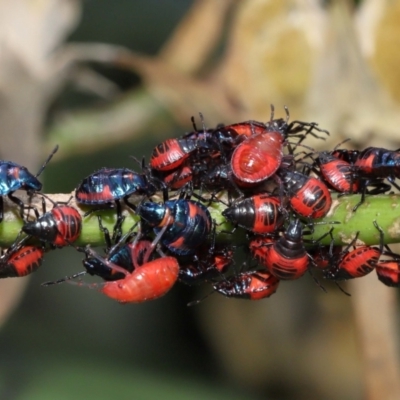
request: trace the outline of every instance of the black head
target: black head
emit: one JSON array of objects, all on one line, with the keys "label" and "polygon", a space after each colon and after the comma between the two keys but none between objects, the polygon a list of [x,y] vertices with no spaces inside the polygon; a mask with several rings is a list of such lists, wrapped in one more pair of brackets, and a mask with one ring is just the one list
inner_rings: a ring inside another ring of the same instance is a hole
[{"label": "black head", "polygon": [[150,225],[150,226],[155,227],[159,225],[163,220],[165,216],[167,208],[162,204],[151,202],[143,202],[137,206],[136,214],[138,215]]},{"label": "black head", "polygon": [[290,221],[289,225],[285,233],[285,237],[289,240],[294,241],[300,241],[302,238],[302,234],[303,230],[302,225],[299,219],[295,219],[295,220]]},{"label": "black head", "polygon": [[27,234],[46,242],[52,243],[55,239],[58,233],[57,226],[53,218],[52,220],[51,215],[43,215],[42,217],[35,221],[26,222],[22,228],[22,231]]}]

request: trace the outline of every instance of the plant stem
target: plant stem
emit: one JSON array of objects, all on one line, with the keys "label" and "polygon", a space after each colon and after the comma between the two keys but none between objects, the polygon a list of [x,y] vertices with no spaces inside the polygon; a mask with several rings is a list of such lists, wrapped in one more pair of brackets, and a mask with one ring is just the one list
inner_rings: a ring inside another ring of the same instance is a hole
[{"label": "plant stem", "polygon": [[[366,196],[365,202],[353,213],[353,207],[359,203],[361,195],[344,196],[334,199],[331,209],[327,217],[320,221],[327,222],[332,222],[336,221],[340,223],[336,225],[315,225],[313,237],[317,239],[327,232],[333,227],[332,233],[335,245],[344,245],[350,243],[359,231],[357,245],[367,244],[368,245],[379,244],[380,238],[379,231],[374,226],[373,221],[377,222],[384,232],[384,243],[387,244],[400,242],[400,195],[390,194],[386,195]],[[328,245],[332,239],[328,236],[320,243]]]},{"label": "plant stem", "polygon": [[[387,195],[367,196],[365,201],[356,212],[351,211],[359,201],[360,195],[353,195],[335,198],[328,216],[318,221],[324,223],[314,226],[313,238],[317,239],[333,228],[332,233],[335,245],[347,245],[359,231],[357,245],[365,244],[369,245],[378,244],[380,239],[379,231],[372,224],[375,219],[384,232],[384,244],[400,242],[400,195]],[[90,244],[96,246],[104,244],[103,234],[99,230],[97,215],[101,216],[103,224],[111,231],[116,221],[116,214],[114,210],[103,210],[84,217],[84,214],[91,208],[78,206],[75,202],[72,192],[67,194],[48,194],[47,196],[55,202],[66,202],[70,200],[69,204],[79,210],[83,218],[83,226],[81,235],[75,244],[80,245]],[[8,246],[13,242],[20,231],[23,223],[19,215],[19,211],[15,204],[5,198],[5,215],[4,220],[0,225],[0,246]],[[222,233],[226,231],[230,232],[233,228],[231,224],[227,223],[221,213],[226,207],[223,203],[214,202],[208,207],[213,219],[217,225],[218,241],[237,241],[242,240],[244,236],[242,230],[238,229],[234,236]],[[127,232],[139,219],[131,210],[123,206],[123,214],[125,218],[122,231]],[[30,204],[42,211],[41,196],[35,196]],[[321,240],[321,244],[329,245],[332,237],[328,236]],[[134,197],[130,200],[137,204],[141,201],[142,197]],[[46,200],[46,211],[50,210],[54,206]],[[27,205],[29,200],[26,196],[18,195]],[[153,200],[161,202],[161,196],[154,196]],[[33,219],[33,211],[28,216]],[[339,222],[339,224],[329,224],[333,222]]]}]

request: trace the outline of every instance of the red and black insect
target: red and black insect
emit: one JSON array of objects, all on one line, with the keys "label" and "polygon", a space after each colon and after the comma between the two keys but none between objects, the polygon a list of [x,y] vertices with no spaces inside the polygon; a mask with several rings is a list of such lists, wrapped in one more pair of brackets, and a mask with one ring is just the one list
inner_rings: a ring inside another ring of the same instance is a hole
[{"label": "red and black insect", "polygon": [[324,274],[325,278],[337,281],[362,277],[370,273],[374,269],[376,264],[378,261],[381,254],[378,248],[367,246],[359,246],[351,251],[345,250],[339,260],[330,268]]},{"label": "red and black insect", "polygon": [[179,280],[184,283],[189,285],[198,284],[202,282],[220,277],[228,270],[233,263],[233,256],[234,254],[233,249],[223,244],[216,244],[211,247],[204,245],[198,249],[194,257],[190,260],[191,261],[179,259],[180,268],[179,275]]},{"label": "red and black insect", "polygon": [[231,169],[230,164],[219,164],[210,168],[205,176],[202,181],[205,187],[213,189],[217,188],[224,189],[231,187],[234,184],[231,178]]},{"label": "red and black insect", "polygon": [[25,244],[29,237],[26,237],[21,240],[17,239],[0,258],[0,278],[18,277],[22,277],[36,271],[41,266],[44,255],[44,248],[36,246]]},{"label": "red and black insect", "polygon": [[314,219],[322,218],[329,212],[332,202],[331,195],[327,187],[320,179],[303,174],[299,172],[283,169],[279,171],[279,177],[282,179],[284,190],[289,199],[290,204],[294,212],[303,217]]},{"label": "red and black insect", "polygon": [[155,193],[156,187],[147,178],[146,174],[139,174],[126,168],[103,168],[86,177],[80,184],[75,191],[75,195],[77,203],[93,207],[93,210],[86,213],[87,215],[94,211],[104,208],[112,208],[116,205],[118,220],[122,219],[121,200],[132,210],[136,209],[135,205],[129,202],[129,198],[132,194],[149,196]]},{"label": "red and black insect", "polygon": [[329,246],[319,246],[309,249],[308,251],[311,256],[313,260],[313,266],[321,270],[324,270],[331,267],[332,260],[337,260],[340,258],[342,251],[342,246],[335,246],[332,240],[332,244]]},{"label": "red and black insect", "polygon": [[333,254],[332,250],[328,256],[329,266],[324,272],[325,278],[337,281],[362,277],[370,273],[375,267],[383,251],[383,231],[374,220],[374,226],[379,230],[380,236],[380,244],[379,248],[371,246],[358,246],[351,250],[350,249],[356,242],[358,237],[359,231],[354,238],[344,249],[340,254]]},{"label": "red and black insect", "polygon": [[150,159],[150,167],[155,170],[160,171],[171,171],[183,164],[184,161],[189,158],[190,154],[197,150],[197,140],[190,138],[179,138],[175,139],[168,139],[156,146],[154,149]]},{"label": "red and black insect", "polygon": [[369,147],[360,152],[354,164],[358,174],[362,177],[385,178],[400,191],[400,187],[394,182],[395,178],[400,178],[400,152],[396,151],[391,151],[383,148]]},{"label": "red and black insect", "polygon": [[146,195],[150,195],[155,192],[155,188],[148,180],[144,174],[139,174],[126,168],[102,168],[85,178],[80,184],[76,190],[75,196],[78,203],[88,205],[99,206],[103,206],[107,208],[111,208],[122,199],[129,206],[133,209],[136,208],[128,202],[128,197],[133,194]]},{"label": "red and black insect", "polygon": [[[381,282],[387,286],[392,287],[400,287],[400,255],[393,252],[388,245],[384,245],[386,250],[382,252],[382,255],[389,258],[379,260],[375,265],[375,270],[378,278]],[[383,231],[380,236],[383,237]]]},{"label": "red and black insect", "polygon": [[14,195],[14,191],[21,190],[25,191],[31,196],[33,193],[38,192],[42,189],[42,183],[37,179],[43,171],[53,156],[58,151],[58,146],[56,146],[46,160],[39,170],[36,175],[32,175],[27,168],[13,162],[1,160],[0,163],[0,223],[3,219],[4,210],[3,197],[6,196],[20,208],[20,214],[23,219],[23,211],[26,209],[31,209],[34,207],[24,204],[23,201]]},{"label": "red and black insect", "polygon": [[240,197],[245,196],[242,190],[243,186],[241,187],[238,186],[233,176],[230,163],[225,164],[219,164],[212,166],[207,171],[207,173],[202,176],[200,183],[200,187],[205,189],[210,190],[216,193],[223,190],[227,190],[229,194],[233,191]]},{"label": "red and black insect", "polygon": [[25,222],[22,228],[22,231],[38,239],[55,247],[64,247],[74,242],[80,235],[82,227],[82,218],[77,209],[66,204],[61,204],[53,203],[53,208],[48,212],[46,212],[45,204],[43,199],[43,209],[41,217],[35,208],[36,220]]},{"label": "red and black insect", "polygon": [[281,164],[283,156],[283,145],[285,138],[279,131],[267,131],[263,133],[249,137],[237,146],[232,155],[231,162],[231,166],[232,172],[238,185],[244,184],[245,186],[256,185],[271,177],[277,171]]},{"label": "red and black insect", "polygon": [[387,286],[392,287],[400,287],[400,258],[398,257],[389,260],[382,260],[378,262],[375,266],[376,273],[380,281]]},{"label": "red and black insect", "polygon": [[[283,147],[288,136],[290,135],[300,137],[298,145],[307,134],[319,137],[312,132],[315,129],[327,133],[327,131],[320,130],[315,123],[306,123],[298,121],[294,121],[288,125],[289,113],[287,108],[285,108],[287,115],[286,120],[281,119],[273,120],[274,113],[272,108],[270,123],[265,124],[265,130],[261,133],[249,136],[237,146],[232,155],[231,164],[232,172],[238,185],[251,186],[256,185],[273,176],[281,165],[283,158]],[[310,128],[302,135],[298,135],[299,132],[304,131],[306,127]]]},{"label": "red and black insect", "polygon": [[[140,246],[141,233],[136,234],[134,242],[125,242],[130,239],[131,232],[119,239],[115,246],[109,248],[105,257],[101,257],[89,246],[77,250],[85,253],[84,264],[86,271],[56,281],[43,283],[44,286],[67,282],[74,283],[80,286],[86,286],[97,289],[107,296],[121,303],[138,303],[155,299],[165,295],[177,281],[179,272],[179,265],[176,258],[161,254],[162,258],[151,260],[154,249],[167,228],[165,226],[149,246],[147,242]],[[81,282],[75,282],[74,279],[87,273],[102,277],[107,282],[89,284]],[[109,236],[106,240],[109,246],[111,240],[107,230],[101,226],[104,233]]]},{"label": "red and black insect", "polygon": [[257,234],[266,234],[275,232],[284,222],[284,215],[281,209],[281,202],[279,197],[275,197],[268,194],[261,194],[259,195],[254,195],[237,202],[223,211],[222,215],[233,223],[250,231]]},{"label": "red and black insect", "polygon": [[216,132],[217,131],[226,136],[225,142],[229,140],[228,137],[232,138],[231,143],[237,145],[241,141],[248,137],[263,133],[267,130],[266,124],[258,121],[252,120],[246,121],[229,125],[221,125],[216,128]]},{"label": "red and black insect", "polygon": [[257,236],[250,240],[249,245],[249,250],[252,257],[260,264],[265,267],[267,262],[267,258],[269,257],[269,253],[270,247],[277,239],[277,238],[266,237],[262,236]]},{"label": "red and black insect", "polygon": [[288,122],[290,118],[288,107],[284,107],[286,115],[285,119],[281,118],[277,119],[274,118],[275,110],[273,105],[271,105],[271,113],[270,120],[266,123],[253,120],[237,123],[225,126],[221,126],[221,130],[232,131],[236,133],[236,135],[248,137],[264,133],[267,131],[276,131],[280,132],[285,136],[298,134],[300,132],[305,130],[305,128],[309,128],[309,132],[306,133],[319,138],[321,138],[312,132],[313,129],[329,134],[327,131],[319,129],[316,123],[308,123],[301,121],[294,120],[289,124]]},{"label": "red and black insect", "polygon": [[173,253],[179,255],[185,255],[194,254],[197,248],[202,245],[209,235],[212,228],[212,222],[210,214],[207,208],[202,204],[198,202],[190,200],[181,199],[179,200],[167,201],[162,204],[151,202],[142,202],[137,208],[136,212],[147,225],[153,228],[154,232],[158,233],[163,227],[167,228],[161,239],[161,243],[169,249]]},{"label": "red and black insect", "polygon": [[213,290],[227,297],[254,300],[260,300],[269,297],[276,292],[279,284],[279,280],[271,274],[265,271],[250,271],[231,276],[214,284],[213,285]]},{"label": "red and black insect", "polygon": [[203,130],[198,130],[192,116],[192,122],[195,130],[177,139],[169,139],[157,146],[154,150],[150,162],[150,166],[152,170],[152,175],[163,182],[168,188],[177,190],[190,183],[198,187],[203,178],[205,172],[209,170],[212,165],[219,165],[222,158],[225,163],[231,152],[235,137],[233,133],[218,129],[206,129],[202,114],[199,114],[203,123]]},{"label": "red and black insect", "polygon": [[[400,152],[396,151],[391,151],[383,148],[369,147],[368,148],[360,152],[354,164],[357,173],[360,178],[362,187],[362,197],[359,204],[354,207],[354,211],[364,202],[365,194],[375,194],[384,193],[390,190],[391,186],[382,182],[385,179],[391,183],[396,189],[400,190],[400,186],[394,181],[400,177]],[[367,191],[367,186],[374,186],[375,189]]]},{"label": "red and black insect", "polygon": [[214,279],[222,276],[229,268],[233,264],[234,248],[225,244],[220,243],[216,243],[216,225],[213,223],[213,231],[212,231],[210,243],[204,243],[197,249],[194,255],[178,257],[179,265],[180,263],[179,280],[182,282],[189,285],[198,284],[205,281]]},{"label": "red and black insect", "polygon": [[[151,240],[144,238],[133,232],[137,225],[137,223],[133,225],[129,231],[123,237],[121,229],[123,220],[119,221],[114,228],[112,238],[107,228],[103,226],[101,218],[98,215],[99,229],[103,233],[106,244],[105,253],[104,257],[93,256],[93,252],[88,251],[89,247],[78,247],[77,250],[84,253],[85,257],[82,262],[88,274],[94,276],[98,276],[107,281],[113,281],[125,278],[125,274],[111,267],[105,260],[124,269],[128,272],[132,272],[137,268],[145,263],[145,258],[152,260],[154,247]],[[75,277],[83,273],[78,273]]]},{"label": "red and black insect", "polygon": [[197,249],[194,256],[184,257],[180,257],[178,258],[180,266],[179,276],[179,280],[184,283],[189,285],[198,284],[207,280],[210,280],[221,277],[229,268],[233,264],[234,250],[233,246],[215,242],[216,234],[216,226],[214,223],[211,238],[211,243],[205,243]]},{"label": "red and black insect", "polygon": [[[347,162],[351,164],[355,163],[360,153],[360,151],[359,150],[341,149],[337,149],[335,148],[331,153],[334,157]],[[345,140],[346,141],[349,139]]]},{"label": "red and black insect", "polygon": [[[125,277],[116,280],[112,279],[104,283],[100,283],[86,284],[82,282],[75,282],[77,285],[90,287],[99,289],[100,292],[113,299],[121,303],[139,303],[159,298],[167,293],[173,286],[178,279],[179,269],[178,261],[173,257],[167,256],[149,261],[145,261],[142,265],[130,272],[106,258],[101,257],[92,249],[88,246],[85,251],[88,259],[95,259],[107,269],[112,270],[115,274],[121,274]],[[71,279],[76,278],[84,273],[80,273],[73,276],[57,281],[44,283],[45,286],[66,281],[74,283]]]},{"label": "red and black insect", "polygon": [[193,169],[189,164],[184,164],[176,170],[171,171],[161,178],[163,182],[167,185],[168,188],[177,190],[182,188],[190,182],[192,181],[193,177]]},{"label": "red and black insect", "polygon": [[360,186],[360,181],[359,176],[355,171],[354,167],[351,163],[336,157],[329,152],[320,152],[316,161],[317,165],[318,165],[323,179],[334,189],[338,192],[345,194],[348,193],[358,193]]},{"label": "red and black insect", "polygon": [[198,151],[197,157],[197,161],[202,160],[202,161],[213,160],[221,160],[226,163],[232,151],[240,141],[244,139],[241,134],[234,129],[230,129],[230,126],[225,126],[222,124],[218,125],[215,129],[206,129],[203,116],[200,112],[200,116],[202,123],[203,129],[199,131],[192,116],[192,123],[195,131],[185,135],[183,138],[190,139],[196,139]]},{"label": "red and black insect", "polygon": [[[147,262],[131,273],[126,273],[126,277],[117,281],[107,282],[101,287],[100,291],[107,296],[121,303],[139,303],[156,299],[165,295],[173,286],[177,280],[179,272],[179,267],[177,259],[169,256]],[[110,265],[115,270],[120,269],[115,265]]]},{"label": "red and black insect", "polygon": [[[359,183],[359,188],[358,192],[362,194],[360,201],[352,210],[356,211],[360,205],[364,203],[366,194],[379,194],[384,193],[390,190],[392,185],[399,190],[400,186],[394,181],[400,177],[400,153],[397,151],[391,151],[383,148],[369,147],[362,151],[354,150],[335,150],[332,154],[352,164],[353,177],[355,177]],[[386,178],[390,185],[383,182]],[[374,189],[367,189],[372,186]]]},{"label": "red and black insect", "polygon": [[281,237],[272,243],[272,245],[267,245],[268,252],[265,258],[265,266],[272,275],[281,280],[292,280],[300,278],[307,271],[311,258],[306,251],[302,237],[303,230],[300,220],[296,219],[291,221],[288,227]]}]

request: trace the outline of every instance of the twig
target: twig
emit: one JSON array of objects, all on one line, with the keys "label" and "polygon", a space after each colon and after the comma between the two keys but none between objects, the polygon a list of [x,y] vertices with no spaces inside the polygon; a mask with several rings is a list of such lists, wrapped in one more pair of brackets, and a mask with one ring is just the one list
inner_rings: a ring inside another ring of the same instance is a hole
[{"label": "twig", "polygon": [[[356,233],[360,231],[356,245],[373,245],[379,243],[379,233],[372,223],[375,219],[385,233],[384,238],[385,244],[400,242],[400,195],[387,195],[367,196],[365,203],[358,208],[357,212],[352,211],[353,206],[359,202],[360,195],[353,195],[336,199],[328,216],[318,222],[322,223],[314,227],[313,237],[318,238],[333,227],[333,237],[336,245],[345,245],[353,239]],[[5,215],[4,220],[0,226],[0,246],[6,246],[11,244],[19,232],[23,223],[19,215],[19,209],[11,202],[5,199]],[[84,218],[82,233],[77,243],[96,245],[104,244],[104,238],[99,230],[97,217],[93,214]],[[232,231],[232,227],[220,213],[227,207],[220,202],[214,202],[208,208],[217,225],[218,240],[225,240],[229,237],[230,242],[233,238],[222,231]],[[138,219],[133,211],[123,206],[123,212],[125,219],[123,230],[126,232]],[[116,221],[116,212],[112,210],[99,211],[107,228],[111,229]],[[55,202],[67,202],[74,193],[66,194],[46,194]],[[88,208],[76,204],[73,197],[69,204],[77,208],[83,217]],[[32,205],[41,211],[42,207],[41,197],[37,196],[32,199]],[[136,204],[143,200],[142,196],[132,196],[131,201]],[[329,245],[332,239],[328,236],[320,243]],[[25,195],[18,195],[27,205],[29,200]],[[152,197],[154,201],[162,201],[162,195]],[[49,210],[54,206],[48,201],[45,208]],[[244,235],[238,235],[240,241]],[[32,211],[29,218],[33,218]],[[340,222],[332,225],[331,222]]]}]

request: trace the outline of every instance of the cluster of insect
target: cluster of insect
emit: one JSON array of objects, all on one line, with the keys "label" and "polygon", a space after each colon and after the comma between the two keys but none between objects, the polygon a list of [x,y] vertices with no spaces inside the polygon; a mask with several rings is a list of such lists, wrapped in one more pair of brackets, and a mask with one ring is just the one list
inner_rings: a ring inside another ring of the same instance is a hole
[{"label": "cluster of insect", "polygon": [[[361,194],[360,201],[354,208],[354,213],[368,195],[388,192],[392,186],[400,190],[395,180],[400,176],[400,152],[371,147],[361,151],[339,148],[340,144],[332,151],[317,152],[303,143],[309,135],[322,139],[329,133],[313,122],[289,121],[289,112],[285,106],[286,118],[275,119],[272,106],[270,122],[248,121],[209,129],[204,125],[199,130],[192,117],[193,131],[178,138],[168,139],[154,148],[148,166],[142,161],[140,173],[126,168],[103,168],[86,177],[75,190],[76,204],[90,209],[85,213],[65,203],[53,203],[51,211],[46,211],[45,198],[38,178],[56,151],[56,147],[36,175],[31,174],[26,168],[8,161],[0,161],[0,219],[3,219],[3,196],[15,203],[24,222],[21,233],[0,258],[0,278],[28,275],[39,267],[46,251],[70,245],[83,254],[84,271],[43,285],[50,285],[66,282],[97,289],[105,295],[122,303],[136,303],[159,298],[165,294],[179,281],[189,285],[204,283],[211,285],[211,291],[225,296],[255,300],[266,298],[275,293],[281,280],[296,280],[313,268],[321,269],[323,277],[336,282],[364,276],[375,269],[380,281],[389,286],[400,287],[400,257],[384,244],[382,228],[373,222],[380,235],[380,244],[376,246],[356,246],[357,235],[345,248],[333,245],[332,230],[312,241],[304,239],[319,219],[327,215],[332,205],[332,194]],[[103,209],[115,209],[116,221],[112,233],[103,225],[101,217],[97,214],[99,229],[105,237],[106,249],[102,255],[89,246],[80,247],[73,244],[81,233],[82,219]],[[233,227],[225,236],[244,230],[244,243],[235,245],[219,240],[216,234],[218,224],[212,218],[208,208],[216,205],[223,210],[222,215]],[[14,195],[15,190],[25,190],[31,197],[39,195],[43,204],[41,211]],[[138,216],[138,221],[124,235],[122,228],[124,221],[123,208]],[[247,261],[238,266],[235,262],[237,250],[247,254]],[[81,279],[86,274],[99,277],[102,282],[86,283]],[[331,235],[331,245],[321,245],[321,239]],[[153,200],[156,193],[163,193],[163,202]],[[133,194],[140,201],[132,201]]]}]

